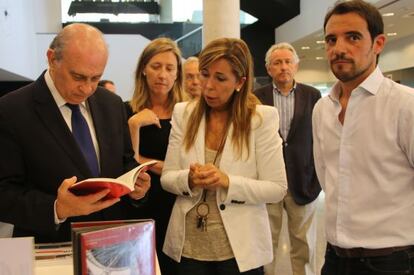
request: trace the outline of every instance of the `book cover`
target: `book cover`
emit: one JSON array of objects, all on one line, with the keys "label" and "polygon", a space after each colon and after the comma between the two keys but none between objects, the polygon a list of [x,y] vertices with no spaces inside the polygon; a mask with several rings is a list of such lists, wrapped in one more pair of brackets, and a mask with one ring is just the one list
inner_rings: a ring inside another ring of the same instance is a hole
[{"label": "book cover", "polygon": [[72,228],[73,232],[73,243],[74,275],[80,275],[111,274],[150,275],[156,275],[155,234],[155,226],[153,220],[126,220],[124,221],[94,222],[78,223],[74,223]]},{"label": "book cover", "polygon": [[68,257],[72,256],[72,243],[70,242],[60,242],[56,243],[39,243],[35,244],[35,260],[52,259]]},{"label": "book cover", "polygon": [[107,199],[112,198],[117,198],[129,193],[134,190],[134,186],[137,179],[140,173],[146,171],[158,162],[153,160],[144,163],[138,166],[117,178],[116,179],[110,178],[92,178],[81,181],[76,183],[69,188],[71,192],[77,195],[86,195],[96,193],[100,191],[105,189],[109,189],[110,191],[105,198]]}]

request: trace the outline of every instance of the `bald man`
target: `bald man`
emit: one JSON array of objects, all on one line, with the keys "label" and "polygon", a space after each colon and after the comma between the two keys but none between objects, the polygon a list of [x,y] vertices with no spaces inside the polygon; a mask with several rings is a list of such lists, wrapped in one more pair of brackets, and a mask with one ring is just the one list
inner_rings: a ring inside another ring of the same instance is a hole
[{"label": "bald man", "polygon": [[[36,242],[53,242],[70,240],[70,222],[76,221],[109,220],[126,218],[126,213],[132,211],[136,201],[144,196],[150,185],[148,174],[142,174],[136,183],[134,191],[120,199],[102,200],[109,190],[86,196],[76,196],[67,189],[76,182],[91,177],[117,177],[136,166],[122,101],[117,95],[96,86],[104,71],[108,56],[108,50],[101,32],[87,24],[73,24],[66,27],[55,37],[47,51],[48,69],[33,83],[0,98],[0,192],[2,196],[0,203],[0,221],[14,224],[13,236],[34,236]],[[84,126],[81,132],[87,137],[80,142],[76,137],[79,130],[78,122]]]}]

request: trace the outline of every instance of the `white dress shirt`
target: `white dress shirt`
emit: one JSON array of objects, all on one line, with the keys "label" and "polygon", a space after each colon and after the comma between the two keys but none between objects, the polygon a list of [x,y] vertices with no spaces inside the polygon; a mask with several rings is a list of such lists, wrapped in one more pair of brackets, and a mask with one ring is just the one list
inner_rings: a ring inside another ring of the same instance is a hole
[{"label": "white dress shirt", "polygon": [[[71,115],[72,113],[70,108],[65,104],[67,103],[60,94],[55,86],[48,69],[45,74],[45,80],[48,87],[66,123],[72,132]],[[91,136],[94,146],[95,151],[97,155],[98,165],[99,163],[99,148],[96,135],[92,117],[90,113],[89,107],[87,105],[85,101],[79,104],[80,110],[88,125]]]},{"label": "white dress shirt", "polygon": [[313,118],[314,156],[317,175],[325,193],[326,207],[326,233],[328,242],[344,248],[360,247],[371,248],[381,248],[414,244],[414,97],[414,89],[398,84],[383,76],[377,67],[374,72],[353,91],[349,99],[343,126],[338,119],[341,108],[339,101],[340,87],[337,82],[329,95],[319,100],[314,109]]},{"label": "white dress shirt", "polygon": [[[71,132],[72,130],[71,117],[72,113],[70,108],[65,104],[67,103],[60,94],[57,89],[50,75],[49,70],[47,70],[44,76],[45,77],[45,81],[64,119]],[[82,102],[80,105],[80,109],[82,114],[87,122],[91,135],[95,150],[97,156],[98,164],[99,166],[99,149],[95,131],[92,118],[86,102]],[[56,201],[55,199],[54,208],[54,219],[56,225],[62,223],[67,219],[59,219],[56,210]]]}]

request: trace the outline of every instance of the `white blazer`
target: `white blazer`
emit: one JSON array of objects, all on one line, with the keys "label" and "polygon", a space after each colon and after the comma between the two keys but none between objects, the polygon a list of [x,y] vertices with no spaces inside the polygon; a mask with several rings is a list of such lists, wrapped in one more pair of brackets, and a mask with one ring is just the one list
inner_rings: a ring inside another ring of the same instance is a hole
[{"label": "white blazer", "polygon": [[[229,190],[217,189],[217,203],[228,238],[240,271],[242,272],[265,265],[273,260],[271,232],[265,203],[275,203],[281,201],[286,194],[287,184],[282,149],[282,142],[278,132],[279,124],[278,113],[275,107],[258,105],[256,109],[258,114],[252,120],[252,128],[249,147],[249,158],[245,152],[243,158],[239,158],[234,154],[231,139],[233,127],[230,126],[219,166],[229,177]],[[172,126],[167,153],[163,168],[161,179],[162,186],[165,190],[178,195],[173,208],[169,223],[163,248],[164,253],[180,263],[185,237],[185,216],[200,200],[203,191],[199,188],[190,189],[188,183],[189,166],[193,163],[205,164],[205,115],[201,122],[194,146],[187,153],[183,145],[183,141],[189,117],[194,107],[194,103],[183,102],[175,105],[172,117]]]}]

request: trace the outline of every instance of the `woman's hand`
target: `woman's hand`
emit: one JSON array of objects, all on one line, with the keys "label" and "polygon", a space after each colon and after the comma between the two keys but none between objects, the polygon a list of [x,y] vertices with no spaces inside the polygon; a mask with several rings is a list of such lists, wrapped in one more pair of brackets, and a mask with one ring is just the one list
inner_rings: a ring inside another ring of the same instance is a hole
[{"label": "woman's hand", "polygon": [[196,163],[190,165],[189,180],[190,188],[199,187],[205,189],[211,190],[215,190],[220,187],[225,188],[223,189],[228,189],[229,185],[229,180],[228,176],[214,165],[210,163],[203,165]]},{"label": "woman's hand", "polygon": [[143,163],[143,162],[139,153],[139,133],[140,127],[149,125],[154,124],[158,127],[161,128],[160,122],[158,116],[151,110],[147,108],[133,115],[128,121],[128,125],[130,133],[131,141],[133,149],[135,153],[135,158],[139,163]]},{"label": "woman's hand", "polygon": [[146,108],[141,111],[133,115],[128,121],[130,128],[133,127],[137,128],[153,124],[160,128],[161,128],[161,125],[158,116],[151,110],[147,108]]},{"label": "woman's hand", "polygon": [[149,174],[145,172],[141,172],[138,177],[134,186],[134,189],[129,195],[132,199],[137,200],[143,198],[149,189],[151,185],[151,179]]}]

